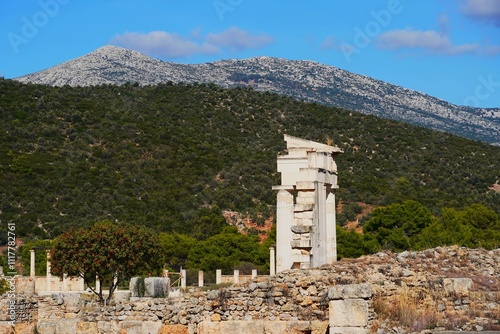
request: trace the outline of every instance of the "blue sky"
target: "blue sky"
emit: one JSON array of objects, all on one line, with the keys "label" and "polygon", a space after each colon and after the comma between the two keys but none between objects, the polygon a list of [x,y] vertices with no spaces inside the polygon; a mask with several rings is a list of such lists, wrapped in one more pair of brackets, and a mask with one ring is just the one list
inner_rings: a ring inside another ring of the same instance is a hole
[{"label": "blue sky", "polygon": [[38,71],[86,54],[102,46],[110,44],[133,49],[162,60],[184,63],[198,63],[230,58],[245,58],[264,55],[292,59],[312,60],[423,92],[456,104],[486,107],[500,107],[500,0],[320,0],[316,1],[224,0],[185,1],[173,0],[0,0],[0,76],[11,78]]}]

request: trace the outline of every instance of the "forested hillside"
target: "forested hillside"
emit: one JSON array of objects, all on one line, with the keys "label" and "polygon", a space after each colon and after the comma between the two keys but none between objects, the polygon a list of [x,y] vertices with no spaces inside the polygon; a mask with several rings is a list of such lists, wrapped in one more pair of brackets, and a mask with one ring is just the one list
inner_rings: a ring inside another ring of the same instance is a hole
[{"label": "forested hillside", "polygon": [[3,224],[15,221],[19,237],[53,238],[71,226],[86,226],[102,219],[124,221],[147,226],[159,231],[186,233],[202,239],[222,230],[221,210],[234,210],[257,217],[257,212],[269,217],[274,211],[275,195],[271,187],[279,183],[275,157],[285,148],[283,133],[322,142],[330,138],[346,152],[338,156],[339,183],[338,200],[346,203],[359,202],[382,206],[414,199],[436,215],[445,207],[461,210],[476,202],[500,213],[500,193],[492,188],[500,181],[500,148],[435,131],[317,104],[299,102],[291,98],[239,88],[227,90],[211,85],[164,84],[142,87],[137,85],[81,87],[53,87],[0,80],[0,219]]}]

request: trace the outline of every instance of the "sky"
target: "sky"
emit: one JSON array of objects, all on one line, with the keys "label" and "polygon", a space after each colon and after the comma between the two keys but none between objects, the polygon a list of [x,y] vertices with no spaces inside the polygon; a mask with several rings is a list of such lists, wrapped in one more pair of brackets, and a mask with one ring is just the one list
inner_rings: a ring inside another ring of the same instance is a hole
[{"label": "sky", "polygon": [[0,76],[12,78],[42,70],[84,55],[104,45],[114,45],[132,49],[161,60],[182,63],[201,63],[232,58],[240,59],[258,56],[268,56],[299,60],[311,60],[422,92],[455,104],[479,107],[500,107],[500,0],[318,0],[314,1],[274,0],[61,0],[0,0]]}]

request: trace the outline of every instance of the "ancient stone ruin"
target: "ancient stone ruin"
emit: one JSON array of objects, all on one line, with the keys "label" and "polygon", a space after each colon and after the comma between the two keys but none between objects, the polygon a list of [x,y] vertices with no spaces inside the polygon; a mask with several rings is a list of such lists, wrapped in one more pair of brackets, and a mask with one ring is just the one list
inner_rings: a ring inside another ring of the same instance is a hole
[{"label": "ancient stone ruin", "polygon": [[318,267],[325,264],[330,264],[336,261],[337,255],[336,240],[335,195],[334,191],[337,187],[337,168],[334,157],[343,151],[338,147],[298,138],[287,135],[283,135],[287,145],[287,154],[278,156],[277,161],[278,170],[281,174],[281,184],[272,188],[277,191],[277,247],[276,268],[277,272],[293,268],[303,268]]}]

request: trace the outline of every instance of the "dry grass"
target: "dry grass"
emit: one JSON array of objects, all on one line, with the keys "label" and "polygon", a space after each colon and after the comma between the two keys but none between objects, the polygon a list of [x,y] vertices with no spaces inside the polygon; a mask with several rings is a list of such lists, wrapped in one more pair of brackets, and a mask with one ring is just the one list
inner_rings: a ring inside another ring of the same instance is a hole
[{"label": "dry grass", "polygon": [[438,313],[435,308],[424,301],[430,298],[427,291],[419,289],[411,290],[409,288],[403,287],[398,294],[389,298],[385,298],[380,294],[376,295],[373,300],[373,304],[374,310],[380,321],[385,321],[389,320],[404,326],[413,331],[420,331],[426,329],[431,329],[435,327],[438,319]]}]

